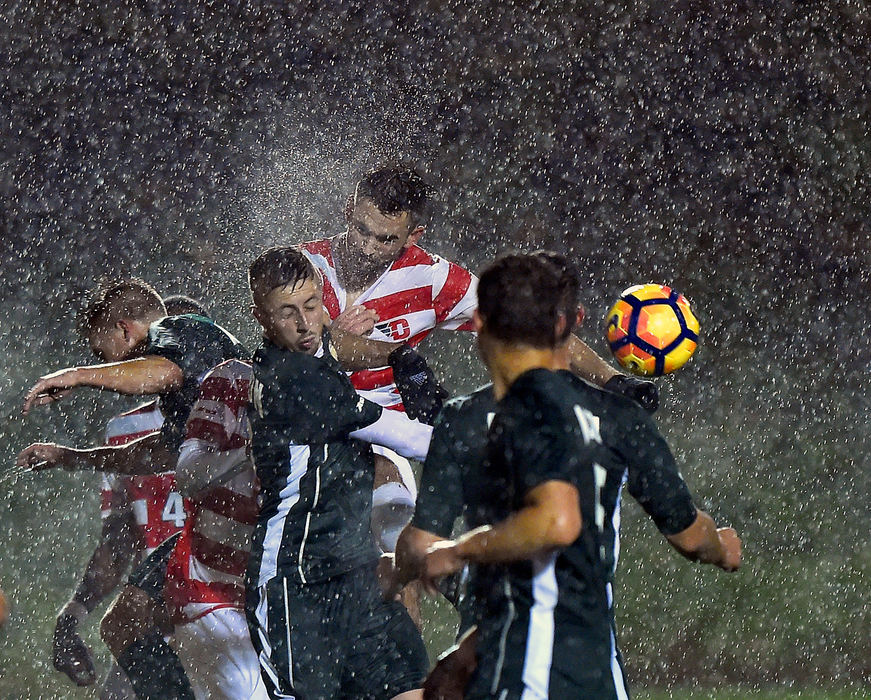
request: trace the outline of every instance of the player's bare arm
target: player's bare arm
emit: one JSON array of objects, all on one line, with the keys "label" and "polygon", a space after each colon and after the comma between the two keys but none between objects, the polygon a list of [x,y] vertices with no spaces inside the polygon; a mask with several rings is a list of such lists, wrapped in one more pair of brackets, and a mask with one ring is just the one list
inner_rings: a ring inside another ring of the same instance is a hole
[{"label": "player's bare arm", "polygon": [[623,374],[615,369],[597,354],[587,345],[575,335],[570,335],[567,344],[567,348],[571,370],[578,376],[594,384],[623,395],[634,400],[649,412],[653,412],[658,408],[659,402],[658,390],[654,382]]},{"label": "player's bare arm", "polygon": [[407,344],[373,340],[357,336],[351,333],[333,330],[331,334],[331,342],[336,351],[337,358],[344,368],[350,371],[382,367],[391,367],[398,392],[402,398],[406,413],[412,418],[429,424],[433,421],[448,394],[441,386],[424,358]]},{"label": "player's bare arm", "polygon": [[64,673],[79,686],[92,685],[97,678],[91,651],[79,634],[78,627],[87,617],[119,584],[136,548],[137,540],[136,529],[132,513],[109,515],[104,521],[99,542],[87,564],[83,577],[71,599],[58,614],[52,642],[54,667],[60,672]]},{"label": "player's bare arm", "polygon": [[160,433],[155,432],[120,446],[107,446],[79,449],[52,443],[34,443],[20,452],[16,460],[16,465],[34,471],[56,468],[61,468],[68,471],[90,470],[130,475],[152,474],[166,469],[164,465],[174,463],[175,453],[167,447]]},{"label": "player's bare arm", "polygon": [[568,337],[568,348],[570,356],[570,364],[572,371],[581,377],[599,386],[603,386],[611,379],[621,373],[602,358],[583,341],[574,334]]},{"label": "player's bare arm", "polygon": [[728,572],[734,572],[741,566],[742,544],[734,528],[717,528],[713,520],[706,512],[698,510],[695,521],[688,528],[674,535],[666,536],[670,544],[688,559],[714,565]]},{"label": "player's bare arm", "polygon": [[23,410],[25,415],[35,406],[53,402],[65,395],[72,389],[79,387],[91,387],[129,395],[155,394],[178,389],[183,385],[183,374],[180,367],[168,359],[158,356],[146,356],[123,361],[90,366],[67,368],[41,377],[26,395]]},{"label": "player's bare arm", "polygon": [[338,318],[330,326],[331,339],[336,350],[338,359],[344,368],[351,371],[387,366],[389,361],[389,355],[398,348],[396,343],[374,340],[363,337],[358,333],[337,324]]},{"label": "player's bare arm", "polygon": [[578,492],[571,483],[551,479],[538,485],[527,492],[524,507],[496,525],[480,527],[455,540],[434,543],[427,551],[422,574],[425,585],[432,590],[434,581],[459,570],[468,562],[489,564],[504,563],[529,559],[538,554],[567,546],[573,543],[580,534],[582,523]]}]

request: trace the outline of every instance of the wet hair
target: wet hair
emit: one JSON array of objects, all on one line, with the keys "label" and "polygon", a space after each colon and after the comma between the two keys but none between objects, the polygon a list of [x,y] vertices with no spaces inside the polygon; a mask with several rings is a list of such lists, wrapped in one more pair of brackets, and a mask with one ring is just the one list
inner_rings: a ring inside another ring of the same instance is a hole
[{"label": "wet hair", "polygon": [[[478,288],[478,309],[484,321],[487,333],[503,342],[523,344],[541,348],[553,348],[564,342],[574,328],[580,306],[579,298],[580,278],[577,271],[563,255],[550,251],[539,251],[531,254],[512,253],[501,256],[484,268],[481,273]],[[558,332],[559,317],[566,318],[565,328]]]},{"label": "wet hair", "polygon": [[204,305],[199,301],[186,295],[177,294],[166,296],[163,299],[167,314],[171,316],[189,314],[196,314],[205,317],[210,317]]},{"label": "wet hair", "polygon": [[167,315],[166,309],[160,296],[151,285],[137,278],[126,279],[104,280],[91,294],[85,305],[78,314],[77,325],[79,333],[86,338],[96,331],[107,329],[122,319],[149,320]]},{"label": "wet hair", "polygon": [[412,221],[415,225],[423,216],[431,196],[430,189],[421,176],[411,167],[399,164],[389,164],[380,166],[366,173],[357,184],[354,195],[354,202],[362,196],[372,200],[379,212],[386,215],[394,215],[408,211]]},{"label": "wet hair", "polygon": [[248,273],[249,286],[255,303],[267,295],[276,288],[288,286],[292,288],[307,280],[314,280],[318,285],[322,284],[322,279],[320,274],[305,254],[295,248],[289,247],[275,247],[267,250],[257,257],[250,265]]}]

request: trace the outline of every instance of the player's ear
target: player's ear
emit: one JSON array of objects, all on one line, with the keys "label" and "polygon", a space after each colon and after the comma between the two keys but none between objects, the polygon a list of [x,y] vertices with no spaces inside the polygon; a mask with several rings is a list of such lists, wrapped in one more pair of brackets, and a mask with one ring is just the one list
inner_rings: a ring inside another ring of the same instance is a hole
[{"label": "player's ear", "polygon": [[484,324],[483,318],[477,308],[473,313],[473,327],[475,332],[479,333],[482,331]]},{"label": "player's ear", "polygon": [[575,324],[575,328],[580,327],[582,324],[585,317],[585,310],[583,305],[579,305],[576,316]]},{"label": "player's ear", "polygon": [[122,338],[126,341],[130,339],[131,335],[131,325],[129,321],[125,319],[121,319],[115,323],[114,328],[121,332]]},{"label": "player's ear", "polygon": [[425,227],[422,225],[418,225],[410,232],[408,238],[407,238],[405,247],[416,245],[421,236],[425,232]]},{"label": "player's ear", "polygon": [[263,315],[259,308],[253,303],[250,308],[253,316],[262,326],[263,324]]}]

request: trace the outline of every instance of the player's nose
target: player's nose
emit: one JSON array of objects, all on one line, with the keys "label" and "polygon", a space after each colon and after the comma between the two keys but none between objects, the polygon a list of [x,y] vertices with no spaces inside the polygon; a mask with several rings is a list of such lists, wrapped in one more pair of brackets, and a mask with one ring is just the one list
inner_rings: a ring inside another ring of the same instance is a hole
[{"label": "player's nose", "polygon": [[377,253],[377,243],[372,237],[364,238],[361,248],[361,252],[365,255],[370,257]]}]

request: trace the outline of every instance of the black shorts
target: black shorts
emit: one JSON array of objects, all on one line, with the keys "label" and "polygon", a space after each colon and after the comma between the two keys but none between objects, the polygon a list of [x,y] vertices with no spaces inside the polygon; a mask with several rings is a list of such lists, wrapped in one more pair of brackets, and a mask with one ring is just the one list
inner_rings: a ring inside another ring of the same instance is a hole
[{"label": "black shorts", "polygon": [[261,673],[271,698],[296,696],[309,700],[346,697],[373,700],[387,699],[404,692],[422,687],[428,668],[428,658],[419,632],[402,604],[383,599],[373,570],[364,567],[321,583],[300,585],[280,575],[259,588],[249,588],[246,609],[252,640],[261,661]]},{"label": "black shorts", "polygon": [[163,594],[165,586],[165,580],[168,562],[176,543],[182,532],[178,532],[166,539],[144,560],[135,568],[128,578],[127,583],[142,590],[154,600],[162,604],[164,603]]},{"label": "black shorts", "polygon": [[501,700],[519,700],[523,697],[547,697],[557,699],[628,700],[629,696],[621,656],[616,646],[613,630],[605,621],[595,632],[561,620],[559,615],[546,615],[537,620],[528,609],[516,606],[489,617],[479,624],[479,636],[476,653],[478,665],[466,689],[466,700],[479,700],[494,698]]}]

